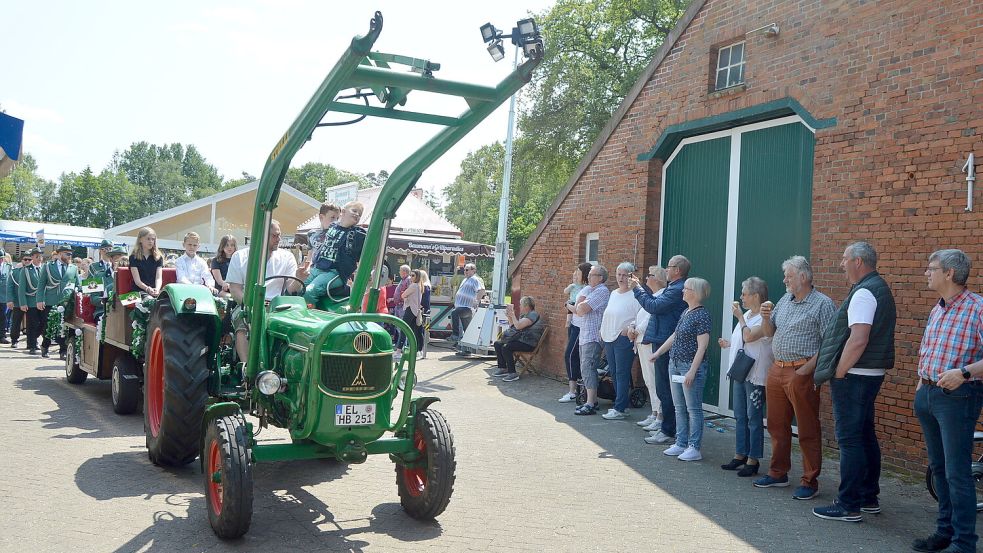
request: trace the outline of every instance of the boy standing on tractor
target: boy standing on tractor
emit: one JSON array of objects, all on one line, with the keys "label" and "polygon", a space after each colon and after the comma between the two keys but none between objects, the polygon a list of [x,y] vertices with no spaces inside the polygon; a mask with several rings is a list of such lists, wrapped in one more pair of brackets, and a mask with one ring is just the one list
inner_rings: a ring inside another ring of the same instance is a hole
[{"label": "boy standing on tractor", "polygon": [[313,265],[313,257],[323,244],[326,239],[328,228],[339,220],[341,213],[341,208],[332,203],[325,202],[321,205],[318,216],[320,224],[320,228],[309,231],[308,236],[309,253],[307,261],[309,265]]},{"label": "boy standing on tractor", "polygon": [[312,255],[313,265],[310,270],[310,275],[305,282],[306,287],[305,302],[314,305],[332,289],[343,286],[355,271],[365,241],[366,231],[357,226],[364,210],[363,203],[353,201],[343,205],[340,220],[330,225],[325,232],[324,240]]},{"label": "boy standing on tractor", "polygon": [[185,254],[179,257],[175,264],[176,272],[176,279],[178,283],[202,285],[208,288],[212,295],[216,295],[218,291],[215,287],[215,282],[206,262],[197,253],[200,243],[200,235],[195,232],[188,232],[184,238],[183,243]]}]

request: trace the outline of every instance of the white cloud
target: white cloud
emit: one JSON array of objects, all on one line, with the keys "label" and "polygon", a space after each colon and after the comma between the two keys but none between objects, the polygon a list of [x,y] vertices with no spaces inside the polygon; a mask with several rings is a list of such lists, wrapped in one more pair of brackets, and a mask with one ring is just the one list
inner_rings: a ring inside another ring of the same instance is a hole
[{"label": "white cloud", "polygon": [[38,122],[45,122],[59,124],[64,123],[64,118],[57,112],[53,109],[28,105],[8,98],[0,100],[0,104],[8,115],[27,121]]}]

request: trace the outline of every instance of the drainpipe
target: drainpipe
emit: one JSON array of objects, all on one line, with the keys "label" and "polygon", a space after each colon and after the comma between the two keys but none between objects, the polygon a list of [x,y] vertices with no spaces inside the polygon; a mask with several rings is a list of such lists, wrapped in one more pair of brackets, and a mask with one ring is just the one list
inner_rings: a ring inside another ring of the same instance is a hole
[{"label": "drainpipe", "polygon": [[974,153],[970,153],[967,161],[961,170],[967,173],[966,179],[967,183],[967,206],[965,209],[966,212],[973,212],[974,186],[976,178],[975,161],[975,157]]}]

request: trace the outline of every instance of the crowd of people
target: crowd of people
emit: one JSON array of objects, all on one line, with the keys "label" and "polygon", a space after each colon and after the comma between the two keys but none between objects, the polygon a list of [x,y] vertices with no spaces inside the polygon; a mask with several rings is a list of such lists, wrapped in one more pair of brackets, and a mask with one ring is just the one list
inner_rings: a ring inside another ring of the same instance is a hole
[{"label": "crowd of people", "polygon": [[[877,271],[877,253],[871,244],[860,241],[847,246],[839,263],[851,290],[839,305],[814,287],[812,266],[803,256],[793,256],[782,263],[784,292],[774,304],[770,299],[768,282],[751,275],[742,282],[739,302],[732,303],[735,324],[729,338],[719,337],[715,346],[726,349],[736,425],[735,456],[719,468],[752,478],[754,488],[790,487],[793,419],[796,425],[804,470],[790,497],[808,501],[817,497],[823,460],[819,402],[823,384],[828,384],[839,451],[840,484],[833,502],[812,510],[815,517],[857,523],[867,514],[879,513],[881,454],[875,430],[875,402],[886,373],[895,366],[894,338],[897,315],[892,289]],[[635,274],[636,267],[627,261],[617,266],[615,288],[608,288],[608,269],[582,262],[573,272],[573,282],[566,287],[567,335],[565,358],[568,389],[559,402],[576,402],[582,385],[585,400],[573,413],[585,417],[598,413],[599,369],[604,365],[614,384],[614,405],[600,416],[611,421],[628,419],[633,364],[638,360],[652,409],[636,423],[646,431],[645,443],[669,445],[662,453],[686,462],[702,460],[703,390],[708,374],[712,316],[703,305],[712,293],[708,281],[691,275],[693,268],[686,256],[676,254],[665,267],[650,266],[642,283]],[[966,289],[972,262],[962,250],[950,249],[933,252],[925,270],[928,288],[940,297],[928,317],[920,348],[914,409],[921,425],[940,505],[934,533],[911,544],[916,551],[975,552],[976,497],[971,465],[974,432],[983,404],[983,297]],[[760,475],[766,419],[772,452],[767,472]]]}]

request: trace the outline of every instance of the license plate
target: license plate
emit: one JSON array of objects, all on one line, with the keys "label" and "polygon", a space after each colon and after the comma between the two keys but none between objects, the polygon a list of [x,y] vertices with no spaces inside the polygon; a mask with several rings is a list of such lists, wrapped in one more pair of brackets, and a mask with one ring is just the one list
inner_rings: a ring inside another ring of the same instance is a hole
[{"label": "license plate", "polygon": [[365,426],[375,424],[376,409],[374,404],[338,404],[336,408],[335,424],[338,426]]}]

